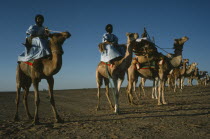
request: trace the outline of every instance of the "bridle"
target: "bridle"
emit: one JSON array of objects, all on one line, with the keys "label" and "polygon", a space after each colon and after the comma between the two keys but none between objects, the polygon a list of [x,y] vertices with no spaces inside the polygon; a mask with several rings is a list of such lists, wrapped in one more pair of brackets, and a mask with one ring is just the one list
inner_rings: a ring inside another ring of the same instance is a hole
[{"label": "bridle", "polygon": [[64,51],[62,50],[54,50],[52,51],[51,52],[51,53],[55,53],[59,55],[63,55],[64,53]]}]

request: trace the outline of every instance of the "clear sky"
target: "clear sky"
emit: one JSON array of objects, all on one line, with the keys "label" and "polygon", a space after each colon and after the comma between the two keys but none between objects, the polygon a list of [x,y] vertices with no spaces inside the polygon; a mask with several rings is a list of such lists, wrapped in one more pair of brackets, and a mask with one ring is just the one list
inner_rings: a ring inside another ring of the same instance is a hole
[{"label": "clear sky", "polygon": [[[63,46],[64,50],[63,61],[63,65],[61,71],[55,75],[55,89],[96,88],[95,71],[97,65],[100,60],[100,54],[98,50],[98,44],[102,41],[102,36],[105,32],[105,26],[110,23],[113,24],[114,29],[113,33],[119,38],[119,43],[126,43],[126,32],[133,32],[142,33],[145,26],[150,36],[154,36],[157,45],[164,48],[173,48],[173,39],[187,36],[191,39],[185,43],[183,53],[183,58],[190,58],[190,63],[197,62],[200,70],[205,70],[210,72],[210,17],[210,0],[121,0],[36,0],[7,0],[0,3],[0,27],[2,34],[0,38],[1,42],[0,61],[0,91],[15,91],[16,82],[15,75],[18,55],[24,51],[24,47],[20,44],[25,41],[25,33],[29,26],[35,24],[34,20],[35,14],[40,14],[44,15],[45,19],[44,25],[52,30],[61,31],[69,31],[73,36],[65,42]],[[46,81],[42,80],[40,84],[40,89],[47,88]],[[171,54],[174,50],[167,49]]]}]

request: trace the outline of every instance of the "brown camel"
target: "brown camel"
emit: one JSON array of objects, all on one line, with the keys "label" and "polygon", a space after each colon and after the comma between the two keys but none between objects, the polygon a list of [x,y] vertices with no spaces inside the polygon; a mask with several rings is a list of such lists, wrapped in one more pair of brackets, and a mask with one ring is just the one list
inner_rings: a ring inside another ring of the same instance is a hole
[{"label": "brown camel", "polygon": [[201,72],[196,72],[199,74],[194,73],[194,74],[191,78],[191,83],[193,79],[196,79],[199,85],[206,85],[206,83],[208,76],[207,77],[208,74],[207,73],[209,72],[205,71],[199,71]]},{"label": "brown camel", "polygon": [[[183,75],[182,76],[182,80],[183,80],[181,85],[183,88],[184,84],[184,79],[187,78],[191,77],[195,72],[197,68],[196,66],[199,64],[194,62],[193,63],[189,65],[187,69],[185,74]],[[192,84],[188,82],[190,86],[191,84],[192,86]],[[189,80],[188,79],[188,81],[189,81]]]},{"label": "brown camel", "polygon": [[[153,56],[159,58],[155,61],[157,62],[158,60],[158,63],[154,69],[150,68],[151,69],[141,69],[141,68],[137,70],[139,72],[131,72],[131,74],[127,76],[129,76],[128,93],[130,94],[132,91],[132,86],[135,79],[135,73],[138,73],[139,75],[140,76],[147,79],[151,79],[153,80],[157,78],[158,77],[159,84],[158,91],[159,92],[158,99],[158,105],[167,104],[164,97],[164,88],[168,73],[169,75],[170,70],[176,67],[179,67],[181,63],[182,57],[182,51],[184,43],[188,40],[188,37],[182,37],[182,38],[174,40],[174,48],[175,50],[173,55],[171,55],[171,58],[166,58],[165,56],[161,55],[159,55]],[[152,55],[150,58],[145,57],[140,57],[136,56],[138,57],[138,61],[141,65],[141,61],[150,61],[150,59],[152,59]],[[135,66],[132,67],[135,68]],[[132,70],[134,70],[133,68]],[[132,101],[131,99],[130,101]]]},{"label": "brown camel", "polygon": [[58,33],[50,34],[49,47],[51,51],[52,54],[50,58],[43,58],[36,61],[33,66],[30,66],[24,63],[25,62],[20,62],[17,67],[16,74],[16,87],[17,91],[16,102],[16,111],[15,115],[14,120],[18,120],[19,119],[18,114],[18,108],[20,97],[20,92],[22,87],[24,90],[23,102],[25,107],[26,113],[29,119],[33,119],[29,112],[28,107],[27,98],[31,84],[33,84],[34,89],[35,103],[35,111],[33,124],[39,124],[39,121],[38,112],[40,100],[39,95],[39,88],[38,90],[39,83],[42,79],[46,79],[48,83],[49,87],[49,91],[50,101],[55,118],[56,122],[61,122],[63,121],[58,114],[56,109],[55,104],[53,93],[54,80],[53,75],[54,75],[60,71],[62,64],[62,56],[63,52],[62,45],[66,39],[70,37],[71,36],[69,32],[61,32],[63,33]]},{"label": "brown camel", "polygon": [[119,113],[119,94],[121,85],[124,79],[124,77],[125,73],[130,65],[131,64],[133,51],[132,50],[136,42],[135,40],[138,38],[138,34],[136,33],[128,33],[126,34],[127,38],[127,45],[126,52],[125,56],[121,59],[117,61],[114,61],[114,66],[108,66],[106,63],[100,62],[97,67],[96,72],[96,79],[98,91],[98,95],[97,93],[98,99],[97,110],[101,109],[100,108],[100,89],[104,80],[106,88],[106,95],[109,102],[111,108],[113,108],[111,101],[109,98],[109,85],[110,79],[112,80],[114,85],[115,89],[113,92],[114,98],[114,111],[115,113]]},{"label": "brown camel", "polygon": [[[175,68],[172,73],[172,74],[169,75],[174,78],[172,78],[174,81],[174,92],[176,92],[177,86],[177,82],[180,84],[178,85],[180,88],[182,92],[183,86],[181,85],[183,81],[183,79],[182,78],[185,73],[186,73],[186,67],[188,62],[189,64],[189,59],[183,59],[182,68]],[[170,83],[171,78],[170,80],[170,77],[168,79]]]},{"label": "brown camel", "polygon": [[[137,72],[137,73],[134,74],[135,78],[135,79],[133,83],[133,91],[135,94],[138,101],[140,96],[144,96],[146,95],[144,87],[145,85],[145,81],[146,83],[147,78],[145,78],[141,77],[140,76],[137,71],[138,70],[134,70],[136,69],[131,66],[136,66],[132,64],[128,69],[128,75],[131,74],[133,74],[133,72]],[[156,77],[156,78],[151,81],[153,81],[152,94],[152,99],[157,99],[157,86],[159,79],[158,81],[158,77]],[[138,77],[140,77],[140,78],[140,82],[138,87],[139,93],[137,93],[136,86],[136,85],[138,81]],[[129,79],[128,80],[129,82]],[[128,90],[128,87],[127,88]],[[141,93],[142,92],[144,93]]]},{"label": "brown camel", "polygon": [[187,83],[188,81],[188,86],[193,86],[192,82],[194,78],[195,79],[197,80],[197,86],[199,83],[199,72],[200,74],[199,69],[198,67],[194,67],[196,68],[191,72],[190,76],[189,74],[187,78],[188,79]]}]

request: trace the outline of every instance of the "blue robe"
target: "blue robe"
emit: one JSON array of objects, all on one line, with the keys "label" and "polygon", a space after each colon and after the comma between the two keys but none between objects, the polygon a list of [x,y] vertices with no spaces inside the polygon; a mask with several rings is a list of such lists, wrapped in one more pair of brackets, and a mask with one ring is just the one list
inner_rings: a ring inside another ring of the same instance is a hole
[{"label": "blue robe", "polygon": [[[43,57],[47,55],[50,55],[50,51],[48,45],[48,40],[46,39],[42,39],[38,37],[36,37],[32,39],[32,47],[28,53],[26,48],[25,47],[25,52],[24,52],[20,55],[18,57],[18,61],[27,61],[35,59],[38,59]],[[27,31],[25,32],[29,35],[44,35],[45,33],[45,27],[42,26],[40,27],[36,25],[31,25]]]},{"label": "blue robe", "polygon": [[[119,48],[114,47],[113,45],[107,44],[104,52],[101,53],[101,61],[106,62],[108,62],[113,59],[117,57],[124,56],[124,52],[122,52],[126,50],[121,50],[120,46]],[[109,34],[107,33],[103,35],[102,42],[107,42],[105,41],[111,42],[115,44],[118,44],[118,40],[117,36],[113,35],[115,34]]]}]

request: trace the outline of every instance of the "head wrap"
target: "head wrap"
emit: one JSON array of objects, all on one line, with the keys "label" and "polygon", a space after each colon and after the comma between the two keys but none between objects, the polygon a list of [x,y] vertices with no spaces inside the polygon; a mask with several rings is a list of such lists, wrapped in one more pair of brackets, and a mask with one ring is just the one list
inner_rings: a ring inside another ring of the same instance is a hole
[{"label": "head wrap", "polygon": [[113,29],[113,26],[111,24],[107,24],[109,25],[106,25],[105,30],[110,33],[112,33]]},{"label": "head wrap", "polygon": [[40,14],[37,14],[35,17],[35,21],[37,24],[37,20],[38,18],[42,18],[44,23],[44,16]]}]

